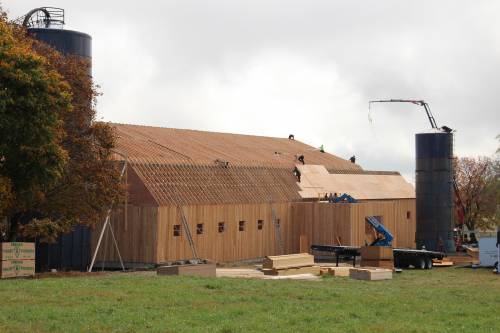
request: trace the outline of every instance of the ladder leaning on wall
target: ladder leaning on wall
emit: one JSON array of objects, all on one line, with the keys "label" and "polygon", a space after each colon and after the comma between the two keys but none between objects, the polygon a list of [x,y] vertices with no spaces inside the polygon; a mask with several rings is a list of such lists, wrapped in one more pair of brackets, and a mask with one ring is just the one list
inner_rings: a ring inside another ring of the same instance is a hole
[{"label": "ladder leaning on wall", "polygon": [[196,248],[192,236],[187,219],[184,213],[183,207],[181,205],[177,205],[178,209],[180,213],[181,221],[184,229],[192,252],[193,258],[194,259],[199,259]]},{"label": "ladder leaning on wall", "polygon": [[278,246],[279,251],[281,251],[277,254],[283,254],[284,252],[284,248],[283,241],[281,237],[281,232],[280,221],[278,218],[277,220],[275,208],[271,206],[272,219],[275,229],[275,235]]}]

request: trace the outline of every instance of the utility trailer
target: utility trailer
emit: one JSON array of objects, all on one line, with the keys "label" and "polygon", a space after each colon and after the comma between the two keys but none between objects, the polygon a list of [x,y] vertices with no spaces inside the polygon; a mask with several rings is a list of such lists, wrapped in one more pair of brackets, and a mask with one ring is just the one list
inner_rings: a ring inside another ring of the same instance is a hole
[{"label": "utility trailer", "polygon": [[[402,248],[393,248],[394,266],[398,268],[407,268],[411,265],[418,269],[431,269],[433,265],[432,259],[442,259],[445,257],[445,253],[435,251],[421,250]],[[336,258],[336,264],[338,267],[339,259],[344,258],[349,258],[353,260],[353,266],[355,266],[355,261],[357,256],[360,256],[360,247],[352,246],[319,245],[311,245],[311,250],[314,251],[328,252],[334,254]]]},{"label": "utility trailer", "polygon": [[437,259],[441,260],[445,257],[445,253],[436,251],[420,250],[415,249],[399,248],[393,248],[394,263],[395,267],[402,268],[407,268],[411,265],[418,269],[431,269],[433,265],[433,259]]}]

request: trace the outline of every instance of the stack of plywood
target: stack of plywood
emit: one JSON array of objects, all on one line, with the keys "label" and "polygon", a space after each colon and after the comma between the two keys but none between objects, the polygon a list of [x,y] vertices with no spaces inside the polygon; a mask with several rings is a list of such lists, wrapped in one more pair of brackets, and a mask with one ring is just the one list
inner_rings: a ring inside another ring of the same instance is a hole
[{"label": "stack of plywood", "polygon": [[351,268],[349,271],[350,278],[361,280],[367,280],[371,281],[380,280],[385,280],[392,279],[392,269],[376,268]]},{"label": "stack of plywood", "polygon": [[264,274],[269,275],[275,275],[282,276],[286,275],[309,274],[320,275],[320,267],[314,265],[314,256],[307,253],[301,253],[299,254],[295,254],[276,256],[268,256],[264,259],[263,264],[263,270]]},{"label": "stack of plywood", "polygon": [[394,269],[393,255],[393,251],[392,247],[380,246],[365,246],[360,249],[361,257],[361,266],[366,267],[377,267],[390,269]]},{"label": "stack of plywood", "polygon": [[0,272],[0,278],[9,278],[25,276],[33,276],[35,273],[35,247],[34,243],[16,242],[11,242],[7,243],[1,243],[0,250],[0,257],[1,261]]}]

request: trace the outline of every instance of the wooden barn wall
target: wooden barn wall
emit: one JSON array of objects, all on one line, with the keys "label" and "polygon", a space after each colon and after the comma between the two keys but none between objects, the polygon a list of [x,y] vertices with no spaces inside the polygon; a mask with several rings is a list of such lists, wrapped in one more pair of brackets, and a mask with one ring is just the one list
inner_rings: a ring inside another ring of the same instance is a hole
[{"label": "wooden barn wall", "polygon": [[[199,257],[224,262],[263,257],[267,255],[275,255],[281,253],[276,240],[275,227],[272,221],[270,204],[233,204],[231,205],[203,205],[183,206],[184,211]],[[192,258],[192,253],[176,206],[159,207],[158,216],[157,262],[162,262],[172,260]],[[284,245],[284,253],[290,253],[291,246],[292,232],[290,225],[290,204],[286,203],[272,204],[276,211],[276,215],[280,220],[281,235]],[[223,233],[218,232],[218,222],[225,222],[226,229]],[[175,236],[173,231],[176,224],[181,226],[181,236]],[[239,221],[245,221],[245,231],[239,231]],[[197,234],[197,224],[203,224],[203,234]],[[264,221],[262,230],[258,230],[257,225],[258,220]]]},{"label": "wooden barn wall", "polygon": [[[111,215],[111,222],[121,255],[124,262],[135,263],[150,263],[154,262],[156,257],[157,227],[158,207],[128,205],[127,210],[127,219],[125,219],[125,209],[115,209]],[[103,237],[96,261],[117,262],[119,261],[109,228],[107,228]],[[93,230],[92,235],[91,246],[93,254],[104,223],[101,223]]]},{"label": "wooden barn wall", "polygon": [[[277,244],[275,229],[271,216],[271,206],[266,204],[200,205],[184,206],[184,212],[200,257],[221,262],[226,262],[263,257],[263,256],[307,251],[311,244],[363,245],[373,239],[373,232],[364,221],[365,216],[382,216],[382,222],[395,235],[394,246],[403,247],[415,247],[415,199],[389,201],[369,201],[352,204],[333,204],[318,202],[301,202],[272,204],[280,221],[281,236],[285,249],[281,252]],[[177,206],[155,207],[128,205],[128,217],[126,222],[123,209],[114,211],[111,220],[124,262],[135,263],[160,263],[164,261],[193,258]],[[119,261],[109,231],[104,236],[98,256],[97,261]],[[92,248],[94,249],[102,226],[102,224],[92,232]],[[181,225],[181,236],[174,236],[174,225]],[[218,232],[218,222],[225,222],[226,230],[222,233]],[[239,221],[245,221],[245,231],[238,231]],[[257,220],[264,220],[262,231],[257,229]],[[203,234],[197,234],[197,224],[203,224]]]},{"label": "wooden barn wall", "polygon": [[[395,201],[396,219],[400,223],[397,223],[397,234],[400,240],[396,240],[397,246],[401,247],[405,247],[416,248],[415,236],[416,232],[416,199],[407,199],[405,200],[399,200]],[[409,212],[409,217],[408,219],[407,212]]]},{"label": "wooden barn wall", "polygon": [[[374,238],[374,231],[365,221],[365,216],[382,216],[382,223],[394,234],[393,246],[415,248],[415,199],[403,199],[402,200],[368,201],[352,204],[343,203],[333,204],[321,202],[309,203],[295,203],[291,204],[292,218],[292,252],[299,252],[300,236],[306,239],[307,248],[312,244],[325,244],[362,246],[366,242],[370,243]],[[406,217],[409,211],[409,218]]]},{"label": "wooden barn wall", "polygon": [[[341,245],[349,245],[351,241],[350,216],[350,204],[333,204],[321,202],[301,202],[291,204],[293,232],[292,252],[298,252],[301,250],[308,250],[311,244],[320,244],[339,245],[339,240]],[[299,246],[301,236],[304,240],[304,247],[307,249],[300,249]]]},{"label": "wooden barn wall", "polygon": [[[394,235],[393,247],[406,247],[415,248],[415,229],[416,225],[415,216],[415,199],[401,199],[403,200],[385,201],[368,201],[350,205],[351,207],[352,245],[363,246],[365,242],[369,243],[375,239],[375,235],[373,230],[365,221],[365,216],[380,216],[382,224]],[[409,212],[409,218],[407,218],[407,212]]]}]

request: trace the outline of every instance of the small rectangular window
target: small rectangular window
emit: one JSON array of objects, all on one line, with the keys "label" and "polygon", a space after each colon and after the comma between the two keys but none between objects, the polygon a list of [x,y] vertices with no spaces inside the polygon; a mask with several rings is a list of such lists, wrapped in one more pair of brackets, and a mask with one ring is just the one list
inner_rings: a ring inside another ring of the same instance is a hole
[{"label": "small rectangular window", "polygon": [[223,233],[225,230],[225,222],[219,222],[218,225],[218,231],[219,233]]},{"label": "small rectangular window", "polygon": [[280,219],[276,219],[275,221],[276,225],[280,226]]},{"label": "small rectangular window", "polygon": [[173,236],[176,237],[180,236],[181,234],[181,226],[179,225],[174,225],[173,228]]},{"label": "small rectangular window", "polygon": [[239,221],[239,231],[244,231],[245,229],[245,221]]},{"label": "small rectangular window", "polygon": [[406,215],[407,219],[410,219],[411,217],[411,212],[409,211],[407,211]]},{"label": "small rectangular window", "polygon": [[204,226],[203,223],[199,223],[201,224],[197,224],[197,227],[196,232],[198,235],[203,234],[204,230]]},{"label": "small rectangular window", "polygon": [[262,230],[263,228],[264,221],[262,220],[258,220],[257,222],[257,226],[258,230]]}]

